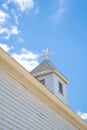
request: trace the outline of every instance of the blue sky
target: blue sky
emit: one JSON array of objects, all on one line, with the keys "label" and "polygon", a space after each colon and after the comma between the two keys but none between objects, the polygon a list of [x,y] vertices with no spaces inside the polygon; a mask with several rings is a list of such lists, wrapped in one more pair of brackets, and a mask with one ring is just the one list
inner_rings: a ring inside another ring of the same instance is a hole
[{"label": "blue sky", "polygon": [[81,1],[77,0],[41,0],[7,0],[1,0],[0,3],[0,46],[13,57],[21,64],[30,71],[31,70],[40,63],[44,59],[39,57],[40,53],[42,53],[43,49],[47,48],[50,50],[49,51],[53,52],[53,55],[49,58],[56,67],[69,79],[70,83],[67,87],[68,89],[68,105],[83,118],[87,120],[87,81],[87,46],[87,1],[85,0]]}]

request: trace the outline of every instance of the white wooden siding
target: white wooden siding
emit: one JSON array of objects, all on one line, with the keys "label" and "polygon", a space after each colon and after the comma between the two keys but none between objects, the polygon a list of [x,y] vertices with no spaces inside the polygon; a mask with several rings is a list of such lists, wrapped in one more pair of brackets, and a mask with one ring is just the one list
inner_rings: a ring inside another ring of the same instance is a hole
[{"label": "white wooden siding", "polygon": [[[55,74],[53,74],[54,84],[54,91],[56,92],[54,92],[56,96],[60,98],[63,102],[67,104],[67,87],[65,83]],[[59,93],[59,82],[61,82],[63,86],[63,94]]]},{"label": "white wooden siding", "polygon": [[54,78],[52,73],[50,74],[44,75],[37,78],[38,79],[40,80],[45,79],[45,85],[50,91],[54,93],[55,92],[54,89]]},{"label": "white wooden siding", "polygon": [[25,87],[20,84],[14,79],[7,74],[1,70],[0,71],[0,130],[77,130],[77,128],[71,124],[66,120],[62,118],[59,114],[52,109],[46,104],[43,102],[37,97],[32,93],[25,88],[27,87]]},{"label": "white wooden siding", "polygon": [[[65,103],[67,104],[67,89],[65,84],[56,74],[52,73],[50,74],[44,75],[37,78],[39,80],[45,79],[45,86],[53,93]],[[61,82],[63,85],[63,94],[59,93],[59,83],[57,82]]]}]

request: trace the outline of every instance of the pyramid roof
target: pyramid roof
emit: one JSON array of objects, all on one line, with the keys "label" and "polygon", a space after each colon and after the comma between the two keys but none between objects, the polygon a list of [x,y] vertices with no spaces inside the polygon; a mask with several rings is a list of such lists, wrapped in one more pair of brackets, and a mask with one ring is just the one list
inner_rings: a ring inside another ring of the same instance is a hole
[{"label": "pyramid roof", "polygon": [[58,77],[60,77],[67,85],[69,82],[65,77],[64,75],[60,73],[56,67],[52,64],[50,60],[47,59],[45,60],[41,63],[34,69],[31,71],[31,74],[36,77],[37,77],[51,73],[55,73]]}]

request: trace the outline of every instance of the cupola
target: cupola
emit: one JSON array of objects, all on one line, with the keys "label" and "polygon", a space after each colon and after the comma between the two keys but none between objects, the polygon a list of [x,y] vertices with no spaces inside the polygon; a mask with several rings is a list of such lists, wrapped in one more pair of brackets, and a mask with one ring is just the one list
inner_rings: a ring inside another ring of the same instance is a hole
[{"label": "cupola", "polygon": [[[52,64],[50,60],[49,61],[47,57],[43,62],[39,64],[36,68],[31,71],[31,74],[35,77],[48,89],[59,98],[65,103],[67,104],[67,88],[66,86],[69,82],[65,77],[64,75],[60,73],[56,67]],[[47,51],[46,53],[43,55],[46,55]]]}]

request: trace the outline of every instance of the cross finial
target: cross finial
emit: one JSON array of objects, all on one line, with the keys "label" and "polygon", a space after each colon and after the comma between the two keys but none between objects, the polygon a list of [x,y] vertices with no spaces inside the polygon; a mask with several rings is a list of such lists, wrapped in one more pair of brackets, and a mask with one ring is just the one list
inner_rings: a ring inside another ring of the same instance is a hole
[{"label": "cross finial", "polygon": [[46,58],[44,59],[48,59],[49,56],[52,55],[52,52],[49,52],[47,47],[46,49],[42,51],[45,52],[39,56]]}]

